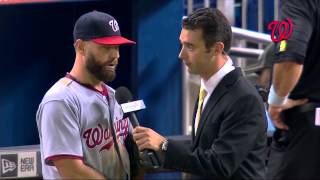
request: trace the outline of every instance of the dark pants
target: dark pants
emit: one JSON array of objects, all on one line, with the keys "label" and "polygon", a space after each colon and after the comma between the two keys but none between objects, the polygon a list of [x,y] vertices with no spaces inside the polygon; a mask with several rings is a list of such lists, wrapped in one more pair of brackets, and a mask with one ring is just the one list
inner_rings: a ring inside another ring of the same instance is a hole
[{"label": "dark pants", "polygon": [[315,107],[320,105],[308,103],[307,105],[299,106],[287,110],[282,113],[282,119],[289,127],[289,131],[278,130],[278,128],[274,134],[270,149],[270,153],[267,170],[267,179],[305,179],[320,179],[320,126],[315,126]]}]

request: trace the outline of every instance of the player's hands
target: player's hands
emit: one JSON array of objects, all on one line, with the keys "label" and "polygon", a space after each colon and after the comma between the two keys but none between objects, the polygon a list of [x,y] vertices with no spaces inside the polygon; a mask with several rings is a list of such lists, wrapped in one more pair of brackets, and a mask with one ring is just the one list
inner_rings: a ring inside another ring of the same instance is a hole
[{"label": "player's hands", "polygon": [[278,128],[279,129],[288,130],[289,128],[282,120],[280,116],[281,112],[284,110],[289,109],[296,106],[302,105],[308,102],[308,99],[302,99],[296,100],[288,99],[286,103],[284,105],[280,106],[269,105],[268,112],[274,126]]},{"label": "player's hands", "polygon": [[165,137],[164,137],[152,130],[152,129],[139,126],[135,127],[133,133],[133,138],[137,145],[139,150],[141,151],[145,149],[151,149],[159,152],[161,143],[165,140]]}]

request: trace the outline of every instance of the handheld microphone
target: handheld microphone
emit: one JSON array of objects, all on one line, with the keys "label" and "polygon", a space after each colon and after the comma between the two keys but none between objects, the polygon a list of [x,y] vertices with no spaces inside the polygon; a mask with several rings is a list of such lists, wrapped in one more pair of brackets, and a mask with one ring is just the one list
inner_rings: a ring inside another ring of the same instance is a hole
[{"label": "handheld microphone", "polygon": [[[139,122],[136,116],[135,111],[142,110],[140,109],[145,109],[145,106],[143,100],[133,101],[132,103],[132,95],[128,88],[122,86],[118,88],[117,88],[115,93],[115,97],[117,101],[121,106],[123,112],[127,114],[131,123],[134,129],[137,126],[139,126]],[[160,166],[160,162],[156,154],[153,150],[147,149],[142,152],[143,157],[147,157],[148,160],[144,162],[143,161],[144,165],[155,168],[159,168]]]}]

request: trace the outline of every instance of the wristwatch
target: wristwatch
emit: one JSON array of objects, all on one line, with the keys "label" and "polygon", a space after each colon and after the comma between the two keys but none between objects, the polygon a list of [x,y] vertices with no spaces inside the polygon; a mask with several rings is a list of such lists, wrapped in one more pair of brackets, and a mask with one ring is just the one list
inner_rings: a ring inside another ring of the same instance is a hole
[{"label": "wristwatch", "polygon": [[166,138],[161,144],[160,146],[162,151],[164,152],[167,151],[168,141]]}]

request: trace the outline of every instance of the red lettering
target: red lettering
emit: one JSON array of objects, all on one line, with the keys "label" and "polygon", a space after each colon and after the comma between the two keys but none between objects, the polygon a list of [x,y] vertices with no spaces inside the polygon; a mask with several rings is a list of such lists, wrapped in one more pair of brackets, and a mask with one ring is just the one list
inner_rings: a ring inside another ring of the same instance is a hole
[{"label": "red lettering", "polygon": [[[99,151],[106,150],[104,149],[108,150],[112,147],[114,142],[113,141],[111,130],[110,128],[103,128],[101,124],[98,124],[97,127],[92,128],[85,130],[82,137],[85,139],[86,145],[90,148],[94,148],[97,146],[102,144],[102,146]],[[129,123],[128,122],[128,118],[120,120],[117,121],[113,124],[116,132],[117,138],[120,138],[121,142],[124,143],[124,139],[127,137],[128,131],[128,127]]]},{"label": "red lettering", "polygon": [[292,33],[292,24],[293,24],[291,19],[289,18],[288,18],[280,22],[278,21],[272,21],[272,22],[268,24],[268,29],[271,30],[271,38],[273,42],[279,42],[283,40],[286,40],[290,38]]}]

